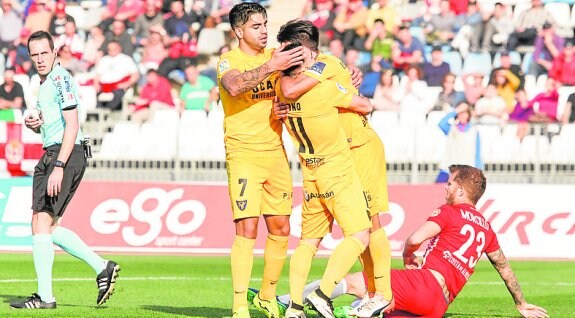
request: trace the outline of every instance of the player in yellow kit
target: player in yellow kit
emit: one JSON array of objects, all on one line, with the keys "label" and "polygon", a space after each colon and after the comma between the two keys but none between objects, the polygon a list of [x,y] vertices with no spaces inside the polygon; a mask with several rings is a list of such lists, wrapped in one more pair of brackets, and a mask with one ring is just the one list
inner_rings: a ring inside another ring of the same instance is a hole
[{"label": "player in yellow kit", "polygon": [[[385,153],[381,140],[370,126],[364,115],[345,109],[340,109],[339,113],[340,123],[344,129],[354,158],[356,169],[361,181],[370,212],[372,224],[369,248],[360,256],[368,279],[368,292],[361,305],[357,307],[356,314],[361,317],[370,317],[379,313],[384,310],[391,310],[392,295],[390,278],[391,256],[391,249],[387,237],[378,217],[380,213],[388,211],[389,207],[388,202]],[[329,55],[318,53],[315,64],[304,72],[304,76],[297,79],[289,78],[282,80],[282,92],[290,97],[295,98],[326,80],[333,79],[350,89],[354,89],[351,84],[350,72],[347,68],[338,58]],[[310,47],[313,51],[317,52],[318,34],[317,29],[309,21],[295,20],[284,24],[278,34],[278,41],[282,43],[298,41]],[[318,205],[316,199],[316,208],[321,209]]]},{"label": "player in yellow kit", "polygon": [[[334,287],[350,269],[369,242],[369,229],[371,225],[368,214],[367,205],[360,182],[355,170],[352,154],[346,141],[346,135],[339,122],[338,107],[347,108],[363,113],[370,113],[372,106],[368,99],[359,96],[336,81],[328,80],[321,83],[297,99],[288,99],[280,95],[278,99],[289,106],[289,113],[284,123],[298,151],[303,172],[304,201],[302,211],[302,234],[301,239],[290,261],[290,293],[292,300],[286,312],[286,317],[303,317],[303,303],[302,294],[313,258],[323,237],[330,232],[335,218],[343,231],[344,239],[333,251],[330,257],[319,287],[305,298],[306,303],[310,304],[322,317],[334,317],[332,305],[329,299]],[[314,61],[313,52],[304,46],[304,66],[310,66]],[[302,76],[303,66],[293,70],[288,70],[290,75],[296,77]],[[318,199],[322,209],[310,208],[307,203],[315,202],[314,197]],[[289,76],[285,76],[280,79],[281,84]],[[302,44],[293,43],[285,48]]]},{"label": "player in yellow kit", "polygon": [[261,5],[253,3],[241,3],[233,7],[229,14],[230,23],[238,39],[239,46],[221,56],[217,68],[218,83],[225,115],[224,124],[229,193],[232,207],[236,233],[231,252],[232,283],[234,292],[233,318],[243,318],[250,317],[246,295],[251,275],[253,260],[253,249],[256,237],[259,217],[263,215],[269,232],[264,253],[264,270],[261,290],[254,300],[259,308],[267,313],[268,317],[279,317],[278,307],[275,299],[276,287],[286,256],[291,206],[292,181],[287,159],[281,137],[282,127],[280,122],[272,118],[271,113],[277,79],[277,71],[302,63],[302,48],[286,51],[266,49],[267,39],[267,13]]}]

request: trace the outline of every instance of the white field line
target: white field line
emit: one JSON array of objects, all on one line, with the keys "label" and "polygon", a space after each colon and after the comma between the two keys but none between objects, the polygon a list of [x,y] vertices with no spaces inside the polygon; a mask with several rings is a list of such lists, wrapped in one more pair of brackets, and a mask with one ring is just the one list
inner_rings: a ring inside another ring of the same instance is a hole
[{"label": "white field line", "polygon": [[[183,276],[152,276],[146,277],[142,276],[138,277],[130,277],[120,276],[119,280],[124,281],[176,281],[180,280],[189,281],[231,281],[231,277],[213,277],[209,278],[205,277]],[[521,285],[547,286],[570,287],[575,287],[575,282],[522,282]],[[80,277],[72,277],[68,278],[53,278],[54,282],[94,281],[94,278]],[[15,283],[36,282],[36,279],[0,279],[0,283]],[[503,281],[488,281],[486,282],[469,282],[468,285],[503,285]],[[251,278],[252,281],[261,281],[261,278]]]}]

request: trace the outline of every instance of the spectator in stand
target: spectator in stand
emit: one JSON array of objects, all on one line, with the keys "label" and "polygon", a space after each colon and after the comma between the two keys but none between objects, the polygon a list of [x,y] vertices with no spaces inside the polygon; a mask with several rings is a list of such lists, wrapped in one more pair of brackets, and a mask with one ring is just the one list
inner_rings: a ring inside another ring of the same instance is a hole
[{"label": "spectator in stand", "polygon": [[393,83],[393,69],[386,69],[381,72],[380,79],[375,89],[374,94],[372,99],[375,110],[392,111],[399,111],[400,105],[399,103],[400,99],[400,93],[397,86]]},{"label": "spectator in stand", "polygon": [[485,24],[484,28],[482,44],[482,50],[486,52],[493,52],[496,48],[504,45],[507,43],[509,36],[514,30],[513,21],[507,9],[506,5],[500,2],[496,2],[494,8],[494,10],[491,16]]},{"label": "spectator in stand", "polygon": [[71,15],[67,14],[65,10],[66,6],[66,2],[63,0],[59,0],[55,2],[54,13],[51,19],[50,24],[49,32],[53,37],[57,37],[65,33],[65,27],[66,23],[70,21],[74,22],[74,18]]},{"label": "spectator in stand", "polygon": [[496,87],[498,95],[502,97],[505,101],[507,112],[510,113],[512,112],[515,106],[515,91],[519,88],[520,82],[519,78],[513,74],[510,70],[500,70],[495,73],[495,78],[493,83]]},{"label": "spectator in stand", "polygon": [[216,3],[215,8],[211,10],[209,18],[211,18],[214,26],[223,23],[229,23],[229,13],[232,8],[237,2],[236,0],[211,0]]},{"label": "spectator in stand", "polygon": [[443,61],[443,54],[442,47],[438,45],[434,45],[431,52],[431,61],[424,63],[423,68],[423,77],[426,82],[428,86],[441,86],[444,78],[446,74],[450,73],[450,65]]},{"label": "spectator in stand", "polygon": [[132,56],[134,50],[134,46],[131,35],[127,31],[125,22],[121,20],[114,20],[111,26],[111,30],[105,33],[105,39],[100,50],[105,54],[109,43],[113,41],[119,43],[123,54],[130,56]]},{"label": "spectator in stand", "polygon": [[573,94],[570,94],[564,107],[564,110],[561,119],[561,123],[565,125],[566,124],[571,124],[575,123],[575,93],[571,93]]},{"label": "spectator in stand", "polygon": [[451,11],[450,6],[449,0],[441,0],[440,5],[440,13],[432,15],[430,20],[428,24],[425,29],[425,32],[427,35],[426,39],[428,43],[439,42],[442,44],[449,44],[455,35],[456,18],[455,14]]},{"label": "spectator in stand", "polygon": [[424,99],[428,96],[426,94],[427,86],[426,82],[422,80],[422,70],[416,65],[410,65],[406,71],[406,80],[402,83],[400,83],[401,98],[400,105],[400,111],[416,112],[426,114],[430,111],[431,106],[429,102]]},{"label": "spectator in stand", "polygon": [[456,75],[452,73],[447,73],[442,80],[442,90],[439,95],[437,100],[432,110],[449,112],[453,111],[458,104],[465,101],[465,96],[463,92],[457,91],[455,90],[454,86],[456,78]]},{"label": "spectator in stand", "polygon": [[525,75],[520,65],[512,64],[512,62],[509,53],[510,52],[506,50],[502,50],[500,54],[500,66],[492,70],[490,74],[489,81],[490,84],[495,84],[495,75],[498,71],[503,70],[508,70],[512,72],[520,81],[518,89],[524,89]]},{"label": "spectator in stand", "polygon": [[333,0],[315,0],[315,8],[308,14],[304,18],[310,21],[319,29],[320,35],[320,45],[326,45],[329,41],[333,40],[335,31],[333,27],[333,23],[335,19],[336,15],[334,9],[334,4]]},{"label": "spectator in stand", "polygon": [[572,41],[567,41],[563,50],[553,61],[551,68],[549,72],[549,77],[554,79],[560,83],[564,85],[572,86],[575,85],[575,49],[574,45]]},{"label": "spectator in stand", "polygon": [[123,21],[126,26],[133,27],[137,17],[144,13],[144,6],[143,1],[139,0],[108,0],[105,8],[100,17],[100,21],[101,21],[99,25],[104,32],[108,30],[115,20]]},{"label": "spectator in stand", "polygon": [[341,11],[337,14],[333,24],[335,31],[335,36],[341,39],[343,45],[346,49],[351,48],[359,50],[364,50],[366,37],[367,33],[366,22],[368,14],[368,10],[365,6],[362,0],[348,0],[342,3]]},{"label": "spectator in stand", "polygon": [[26,108],[26,106],[23,89],[22,85],[14,80],[14,76],[15,74],[14,69],[10,68],[5,70],[4,75],[4,83],[0,85],[0,110],[15,109],[21,109],[23,112]]},{"label": "spectator in stand", "polygon": [[2,0],[1,4],[2,8],[0,16],[0,52],[6,54],[9,50],[13,48],[15,42],[19,37],[21,30],[23,26],[22,20],[18,12],[13,8],[12,4],[12,0]]},{"label": "spectator in stand", "polygon": [[365,49],[371,52],[372,58],[377,59],[377,62],[383,63],[386,68],[391,67],[391,63],[392,51],[394,45],[394,41],[392,36],[388,35],[385,25],[383,20],[377,19],[374,23],[365,43]]},{"label": "spectator in stand", "polygon": [[188,32],[183,34],[180,42],[172,42],[168,49],[168,56],[160,64],[158,70],[161,75],[167,78],[170,78],[182,84],[185,82],[185,78],[184,71],[187,66],[191,64],[193,59],[197,56],[197,35],[192,26],[190,26]]},{"label": "spectator in stand", "polygon": [[153,69],[147,70],[146,78],[146,82],[140,90],[140,94],[134,103],[131,107],[132,111],[131,120],[137,123],[142,123],[147,121],[153,117],[155,111],[165,109],[173,109],[175,106],[172,98],[170,82],[165,78],[159,75],[157,71]]},{"label": "spectator in stand", "polygon": [[82,59],[86,64],[88,68],[93,67],[102,54],[102,51],[98,51],[103,46],[105,40],[105,36],[102,29],[98,25],[91,28],[85,44],[85,50],[82,55]]},{"label": "spectator in stand", "polygon": [[100,58],[96,64],[94,72],[95,74],[94,83],[98,96],[98,102],[97,107],[102,108],[107,108],[111,110],[121,110],[122,104],[122,100],[127,89],[131,88],[139,80],[139,71],[137,66],[132,57],[123,53],[120,44],[114,41],[108,42],[107,54]]},{"label": "spectator in stand", "polygon": [[10,65],[12,65],[15,69],[16,74],[26,74],[30,76],[36,71],[33,70],[31,61],[29,57],[27,45],[28,39],[31,34],[30,30],[22,27],[19,39],[17,39],[15,43],[15,47],[13,51],[9,52]]},{"label": "spectator in stand", "polygon": [[144,14],[138,16],[136,20],[134,25],[133,40],[136,46],[145,46],[145,42],[149,35],[149,31],[151,26],[156,25],[162,25],[164,22],[163,16],[160,11],[160,9],[156,0],[145,0],[144,9]]},{"label": "spectator in stand", "polygon": [[197,67],[196,63],[192,63],[185,69],[186,81],[182,87],[180,93],[180,98],[181,102],[180,109],[182,112],[186,110],[202,110],[209,112],[211,109],[212,102],[217,101],[217,87],[213,81],[209,77],[201,75]]},{"label": "spectator in stand", "polygon": [[545,91],[535,96],[530,102],[531,105],[534,110],[535,114],[530,117],[529,121],[533,123],[546,123],[557,122],[557,112],[559,96],[557,89],[557,82],[552,78],[548,78],[545,85]]},{"label": "spectator in stand", "polygon": [[337,38],[336,38],[329,42],[328,50],[330,54],[340,59],[340,60],[344,60],[345,58],[345,49],[341,40]]},{"label": "spectator in stand", "polygon": [[439,128],[444,132],[447,137],[445,154],[439,165],[440,171],[435,182],[442,183],[447,182],[449,177],[448,167],[454,163],[469,165],[479,169],[483,169],[483,161],[481,157],[481,140],[476,126],[472,120],[472,111],[470,105],[465,102],[462,102],[456,106],[454,111],[447,114],[439,123]]},{"label": "spectator in stand", "polygon": [[514,50],[520,45],[533,45],[538,33],[542,28],[544,23],[547,22],[555,24],[553,17],[544,9],[543,0],[531,0],[531,8],[530,8],[520,14],[517,25],[514,32],[511,33],[508,39],[507,48],[510,52]]},{"label": "spectator in stand", "polygon": [[541,31],[535,41],[535,48],[532,57],[532,61],[530,65],[529,74],[537,76],[543,74],[547,74],[551,68],[553,63],[553,60],[559,56],[565,44],[565,40],[560,36],[555,33],[555,29],[551,23],[547,22],[544,23]]},{"label": "spectator in stand", "polygon": [[466,14],[469,7],[469,3],[473,1],[465,0],[449,0],[449,6],[451,11],[457,16],[464,15]]},{"label": "spectator in stand", "polygon": [[24,27],[32,32],[41,30],[45,31],[49,30],[52,17],[52,12],[48,4],[49,0],[34,0],[34,10],[29,13],[25,20]]},{"label": "spectator in stand", "polygon": [[392,60],[394,64],[394,67],[398,72],[406,70],[409,65],[414,64],[421,64],[425,61],[423,53],[424,49],[420,41],[412,36],[409,30],[409,25],[404,24],[399,27],[397,39],[392,52]]},{"label": "spectator in stand", "polygon": [[483,83],[484,81],[484,75],[480,73],[474,73],[470,74],[463,74],[462,78],[464,86],[464,91],[465,101],[472,107],[483,95],[485,87]]},{"label": "spectator in stand", "polygon": [[61,66],[71,73],[73,76],[79,73],[83,73],[87,71],[87,67],[85,63],[84,63],[72,54],[70,47],[66,45],[62,45],[58,50],[58,60]]},{"label": "spectator in stand", "polygon": [[77,33],[76,24],[73,19],[65,23],[64,28],[64,32],[59,36],[55,38],[55,45],[58,49],[63,46],[67,46],[72,54],[78,59],[82,59],[82,56],[85,49],[85,43],[81,36]]},{"label": "spectator in stand", "polygon": [[209,19],[211,8],[212,1],[194,0],[189,15],[191,19],[191,25],[195,28],[197,28],[197,32],[199,33]]},{"label": "spectator in stand", "polygon": [[516,98],[517,102],[513,111],[509,116],[509,122],[517,124],[517,136],[521,141],[525,135],[529,132],[529,122],[530,118],[534,115],[533,105],[528,101],[526,93],[523,89],[519,89],[516,93]]},{"label": "spectator in stand", "polygon": [[503,125],[507,121],[509,116],[507,110],[506,104],[502,97],[497,94],[497,90],[494,84],[489,84],[484,91],[483,95],[475,104],[474,110],[480,124],[492,124]]},{"label": "spectator in stand", "polygon": [[452,46],[460,51],[461,55],[465,57],[470,52],[479,52],[481,36],[483,29],[483,18],[480,12],[476,1],[469,1],[467,11],[465,14],[459,15],[456,18],[456,22],[454,28],[457,31],[451,43]]},{"label": "spectator in stand", "polygon": [[142,43],[145,43],[143,47],[141,65],[146,70],[141,73],[146,73],[150,69],[158,69],[163,60],[168,57],[168,50],[166,46],[166,42],[165,38],[167,35],[161,24],[151,25],[150,28],[148,38],[142,39]]},{"label": "spectator in stand", "polygon": [[192,20],[190,16],[184,11],[184,3],[180,0],[173,0],[170,6],[171,11],[168,19],[164,23],[164,27],[169,37],[169,41],[168,43],[170,46],[180,44],[185,41],[184,37],[189,35],[189,29],[192,24]]},{"label": "spectator in stand", "polygon": [[357,50],[352,48],[350,48],[346,50],[344,60],[343,60],[345,64],[346,65],[350,68],[355,67],[359,68],[360,71],[365,74],[371,72],[371,63],[361,64],[360,65],[360,61],[359,57],[360,51]]},{"label": "spectator in stand", "polygon": [[368,30],[372,31],[377,20],[382,20],[385,26],[386,30],[388,34],[395,34],[399,25],[401,24],[401,16],[393,6],[389,4],[389,0],[376,0],[374,5],[371,6],[368,13],[368,18],[366,24]]}]

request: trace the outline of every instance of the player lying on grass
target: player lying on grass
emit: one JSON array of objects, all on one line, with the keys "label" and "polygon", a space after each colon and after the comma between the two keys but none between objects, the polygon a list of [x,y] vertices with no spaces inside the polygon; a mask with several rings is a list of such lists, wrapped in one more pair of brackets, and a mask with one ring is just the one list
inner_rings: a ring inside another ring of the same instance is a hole
[{"label": "player lying on grass", "polygon": [[[391,269],[391,282],[395,304],[395,311],[385,317],[442,317],[472,274],[479,258],[485,253],[494,267],[499,273],[514,301],[517,309],[523,317],[537,318],[548,317],[545,309],[526,302],[516,277],[498,243],[497,237],[490,225],[476,209],[475,205],[485,191],[486,180],[481,170],[466,165],[453,165],[449,167],[450,175],[446,188],[446,204],[435,210],[423,225],[407,238],[403,254],[405,269]],[[362,298],[365,293],[365,284],[361,272],[346,275],[344,282],[334,289],[331,297],[334,298],[346,293]],[[422,261],[414,254],[425,240],[430,240]],[[336,311],[337,317],[349,317],[345,311]],[[288,295],[279,297],[279,302],[285,302]],[[315,282],[305,289],[304,294],[313,288]]]}]

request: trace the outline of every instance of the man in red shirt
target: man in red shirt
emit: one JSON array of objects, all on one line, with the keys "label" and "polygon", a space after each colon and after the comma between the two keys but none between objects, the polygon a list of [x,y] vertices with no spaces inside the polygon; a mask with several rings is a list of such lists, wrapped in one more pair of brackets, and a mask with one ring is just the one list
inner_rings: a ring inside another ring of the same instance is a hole
[{"label": "man in red shirt", "polygon": [[[505,283],[522,317],[548,317],[545,309],[526,302],[516,277],[498,243],[497,237],[490,224],[476,209],[475,205],[486,189],[486,179],[481,170],[470,166],[462,165],[449,166],[450,176],[446,186],[446,204],[433,211],[425,223],[407,238],[403,254],[405,269],[391,269],[391,284],[394,297],[395,310],[384,317],[442,317],[450,304],[462,289],[472,274],[479,259],[484,252]],[[362,298],[365,291],[365,285],[362,273],[353,273],[345,276],[346,293]],[[429,243],[421,262],[414,253],[428,239]],[[355,315],[354,311],[339,314],[337,307],[334,313],[338,317]]]}]

